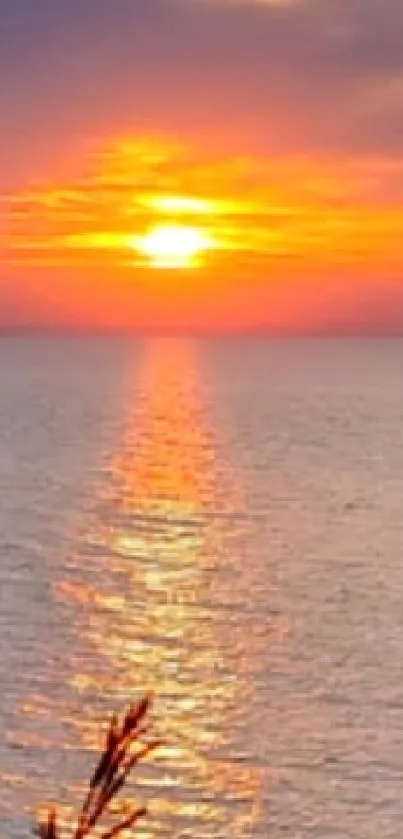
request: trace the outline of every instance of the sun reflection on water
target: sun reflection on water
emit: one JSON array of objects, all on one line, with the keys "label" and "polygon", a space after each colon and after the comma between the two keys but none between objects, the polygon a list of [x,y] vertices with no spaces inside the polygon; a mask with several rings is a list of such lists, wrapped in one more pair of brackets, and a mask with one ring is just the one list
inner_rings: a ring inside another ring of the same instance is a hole
[{"label": "sun reflection on water", "polygon": [[[151,342],[143,363],[143,373],[121,446],[112,462],[105,487],[94,501],[93,514],[84,523],[75,550],[66,563],[67,571],[54,585],[54,595],[78,636],[77,650],[64,673],[70,701],[56,700],[55,713],[74,733],[76,748],[91,750],[99,747],[99,722],[111,708],[119,708],[148,689],[156,692],[155,727],[167,744],[137,775],[140,795],[150,800],[151,818],[140,829],[141,836],[245,836],[258,816],[259,776],[246,757],[238,752],[231,735],[241,707],[248,708],[248,681],[234,668],[234,656],[228,654],[233,638],[220,610],[220,592],[214,582],[221,565],[228,563],[226,540],[244,526],[237,514],[238,495],[220,461],[198,378],[198,362],[191,345],[184,342]],[[36,703],[26,701],[29,714]]]}]

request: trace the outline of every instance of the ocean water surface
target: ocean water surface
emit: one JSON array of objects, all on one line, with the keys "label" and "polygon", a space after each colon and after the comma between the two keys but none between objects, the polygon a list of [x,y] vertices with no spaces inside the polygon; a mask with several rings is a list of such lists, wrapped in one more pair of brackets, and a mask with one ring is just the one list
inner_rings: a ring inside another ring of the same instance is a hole
[{"label": "ocean water surface", "polygon": [[108,715],[150,690],[154,691],[153,730],[164,738],[165,746],[139,769],[124,797],[148,803],[150,813],[135,835],[145,838],[336,837],[401,837],[403,809],[403,340],[204,341],[81,338],[3,337],[0,350],[0,836],[15,839],[29,835],[36,810],[56,800],[66,830],[85,789]]}]

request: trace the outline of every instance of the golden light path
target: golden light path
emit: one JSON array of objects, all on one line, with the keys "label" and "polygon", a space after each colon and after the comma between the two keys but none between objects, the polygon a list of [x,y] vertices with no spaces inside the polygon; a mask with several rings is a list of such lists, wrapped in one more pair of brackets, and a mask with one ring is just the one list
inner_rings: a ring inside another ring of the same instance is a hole
[{"label": "golden light path", "polygon": [[[193,835],[199,839],[221,836],[244,837],[259,818],[260,773],[239,732],[239,715],[247,716],[251,701],[245,651],[237,647],[233,624],[229,619],[237,589],[228,584],[228,576],[242,574],[242,569],[230,563],[234,544],[240,545],[246,533],[241,497],[227,465],[221,462],[212,430],[206,420],[207,398],[199,379],[199,363],[190,343],[174,341],[151,342],[145,354],[124,438],[110,465],[103,490],[94,501],[92,514],[84,516],[75,551],[59,565],[62,572],[53,592],[77,638],[68,663],[61,668],[60,691],[56,697],[29,697],[24,712],[32,717],[54,714],[73,734],[69,748],[92,749],[99,745],[99,724],[113,708],[120,708],[148,689],[156,692],[155,727],[167,744],[158,757],[142,768],[138,777],[139,797],[149,801],[151,815],[138,834],[145,837]],[[81,790],[72,778],[63,815],[67,824]],[[253,640],[248,638],[249,651],[253,655]]]}]

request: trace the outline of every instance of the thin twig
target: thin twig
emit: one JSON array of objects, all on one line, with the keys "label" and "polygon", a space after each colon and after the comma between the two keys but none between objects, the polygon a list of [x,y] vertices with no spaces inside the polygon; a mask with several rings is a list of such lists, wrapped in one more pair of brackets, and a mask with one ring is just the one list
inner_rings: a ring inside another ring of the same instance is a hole
[{"label": "thin twig", "polygon": [[[73,839],[86,839],[105,813],[111,802],[117,795],[125,784],[130,773],[137,764],[161,745],[161,741],[153,740],[141,746],[140,738],[149,730],[146,721],[152,702],[151,696],[147,696],[131,706],[121,720],[115,714],[111,718],[103,751],[89,783],[89,788],[77,820],[77,825],[73,833]],[[102,834],[101,839],[114,839],[119,833],[132,827],[147,814],[147,808],[141,807],[134,810],[119,823]],[[52,808],[48,813],[46,819],[37,826],[36,832],[40,839],[59,839],[56,808]],[[133,754],[132,747],[137,744],[137,750]]]}]

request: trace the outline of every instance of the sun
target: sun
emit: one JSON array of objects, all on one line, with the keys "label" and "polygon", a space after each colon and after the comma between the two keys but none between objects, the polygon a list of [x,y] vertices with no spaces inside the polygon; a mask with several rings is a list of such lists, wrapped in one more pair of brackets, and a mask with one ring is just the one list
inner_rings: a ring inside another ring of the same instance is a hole
[{"label": "sun", "polygon": [[131,241],[131,245],[148,259],[152,266],[160,268],[191,268],[198,265],[202,254],[212,247],[212,241],[201,228],[176,224],[160,224],[153,227],[143,236]]}]

